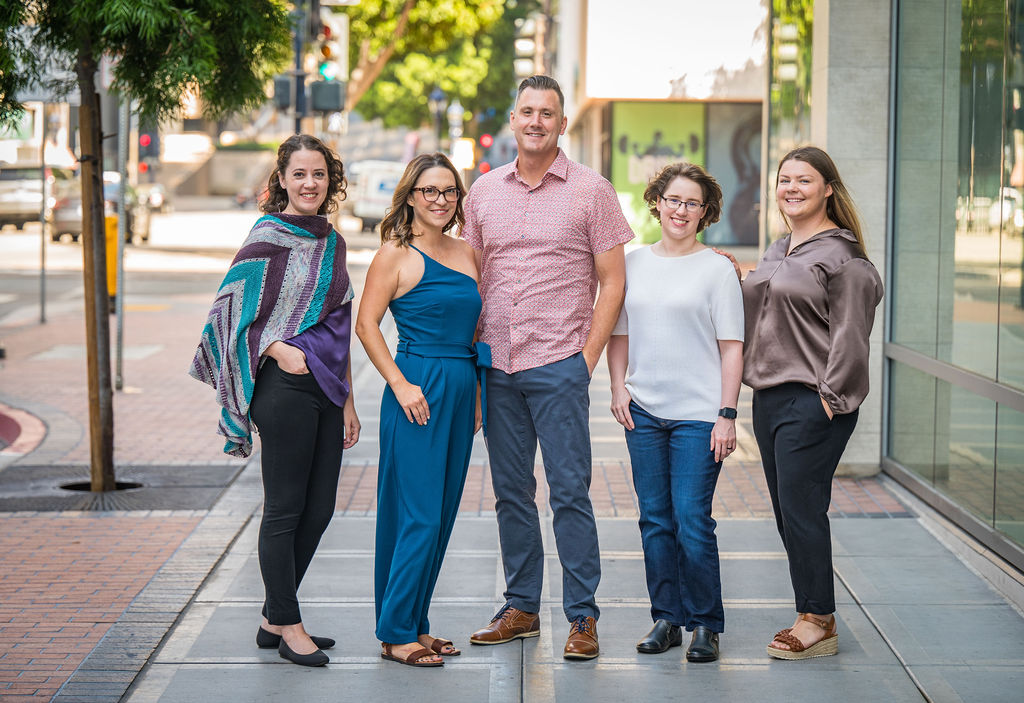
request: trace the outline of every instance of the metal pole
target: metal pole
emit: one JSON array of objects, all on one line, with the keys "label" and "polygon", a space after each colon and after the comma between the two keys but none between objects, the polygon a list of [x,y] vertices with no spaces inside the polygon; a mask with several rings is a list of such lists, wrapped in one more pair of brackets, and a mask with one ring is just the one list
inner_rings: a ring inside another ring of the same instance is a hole
[{"label": "metal pole", "polygon": [[120,176],[120,185],[118,197],[118,232],[116,270],[116,294],[115,301],[116,319],[115,390],[123,390],[123,333],[125,288],[124,267],[124,247],[127,233],[126,192],[128,180],[127,166],[129,145],[130,119],[130,103],[122,94],[119,106],[118,149],[118,160]]},{"label": "metal pole", "polygon": [[305,112],[305,74],[303,68],[303,51],[306,16],[304,9],[304,3],[300,3],[293,14],[294,20],[294,33],[293,46],[295,58],[293,87],[294,125],[296,135],[302,133],[302,127],[301,122]]},{"label": "metal pole", "polygon": [[48,122],[46,114],[47,103],[44,101],[42,109],[42,137],[40,151],[41,177],[41,191],[42,197],[40,214],[41,230],[40,259],[40,323],[46,323],[46,258],[47,236],[47,220],[46,215],[47,201],[46,157],[45,152],[47,137],[47,131]]}]

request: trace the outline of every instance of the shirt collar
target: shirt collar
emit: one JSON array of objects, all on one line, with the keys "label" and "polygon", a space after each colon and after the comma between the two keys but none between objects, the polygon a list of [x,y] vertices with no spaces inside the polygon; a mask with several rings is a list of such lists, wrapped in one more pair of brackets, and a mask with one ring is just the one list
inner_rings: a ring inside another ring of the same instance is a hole
[{"label": "shirt collar", "polygon": [[[558,146],[558,152],[554,160],[545,173],[541,180],[542,183],[547,175],[551,174],[559,178],[563,181],[567,180],[569,164],[569,160],[562,149]],[[518,158],[512,162],[512,168],[506,176],[506,178],[513,178],[523,182],[519,174]]]}]

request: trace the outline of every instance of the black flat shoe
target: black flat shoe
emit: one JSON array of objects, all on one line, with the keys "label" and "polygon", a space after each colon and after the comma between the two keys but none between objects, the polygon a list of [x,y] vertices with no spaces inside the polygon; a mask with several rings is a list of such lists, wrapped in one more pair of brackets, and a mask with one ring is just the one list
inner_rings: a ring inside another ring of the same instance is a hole
[{"label": "black flat shoe", "polygon": [[719,656],[719,634],[713,632],[705,626],[698,626],[694,629],[690,645],[686,652],[686,659],[690,662],[712,662],[717,660]]},{"label": "black flat shoe", "polygon": [[[261,626],[258,630],[256,637],[256,643],[259,648],[277,648],[280,644],[282,640],[281,636],[272,633],[266,630]],[[334,647],[336,643],[332,638],[315,636],[311,635],[310,637],[314,644],[320,649],[329,649]]]},{"label": "black flat shoe", "polygon": [[659,619],[655,623],[649,633],[637,643],[636,648],[638,652],[651,654],[662,653],[666,651],[671,647],[680,646],[682,642],[682,631],[680,627],[672,624],[665,620]]},{"label": "black flat shoe", "polygon": [[329,658],[324,652],[319,649],[313,653],[309,654],[299,654],[290,649],[286,642],[282,639],[278,648],[279,656],[301,666],[314,667],[324,666],[329,662]]}]

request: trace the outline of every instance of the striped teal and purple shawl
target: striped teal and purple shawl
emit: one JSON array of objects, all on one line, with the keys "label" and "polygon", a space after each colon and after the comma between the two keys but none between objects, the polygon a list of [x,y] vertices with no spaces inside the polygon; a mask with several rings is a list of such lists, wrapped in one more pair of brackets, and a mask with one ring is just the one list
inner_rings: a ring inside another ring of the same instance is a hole
[{"label": "striped teal and purple shawl", "polygon": [[354,297],[346,267],[345,243],[324,217],[275,214],[262,216],[255,224],[234,259],[219,289],[188,374],[214,388],[221,408],[218,432],[226,438],[225,453],[246,458],[252,451],[252,438],[249,408],[261,356],[271,343],[290,339],[320,321],[330,312]]}]

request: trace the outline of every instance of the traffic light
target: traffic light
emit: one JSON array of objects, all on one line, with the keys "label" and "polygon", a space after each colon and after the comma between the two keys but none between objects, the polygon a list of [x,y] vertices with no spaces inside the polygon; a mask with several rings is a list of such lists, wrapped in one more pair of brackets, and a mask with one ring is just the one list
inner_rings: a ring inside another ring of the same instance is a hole
[{"label": "traffic light", "polygon": [[346,84],[342,81],[315,81],[310,86],[311,107],[314,111],[327,112],[338,112],[344,109]]},{"label": "traffic light", "polygon": [[159,158],[160,153],[159,138],[159,134],[155,131],[150,132],[144,132],[139,135],[139,148],[138,155],[140,160],[150,158]]},{"label": "traffic light", "polygon": [[320,12],[320,30],[317,36],[318,47],[317,54],[318,72],[323,80],[328,81],[338,80],[343,81],[347,80],[348,74],[348,14],[337,14],[324,7]]},{"label": "traffic light", "polygon": [[278,110],[288,110],[291,106],[291,99],[292,77],[288,75],[279,75],[273,79],[274,93],[273,99],[275,106]]},{"label": "traffic light", "polygon": [[492,167],[490,151],[494,143],[493,135],[485,133],[481,135],[478,142],[480,149],[480,156],[477,167],[480,173],[484,174],[490,171]]},{"label": "traffic light", "polygon": [[516,77],[521,79],[534,75],[536,71],[535,63],[537,51],[537,23],[534,16],[517,18],[514,22],[515,26],[515,37],[514,44],[515,58],[513,62],[513,66]]}]

